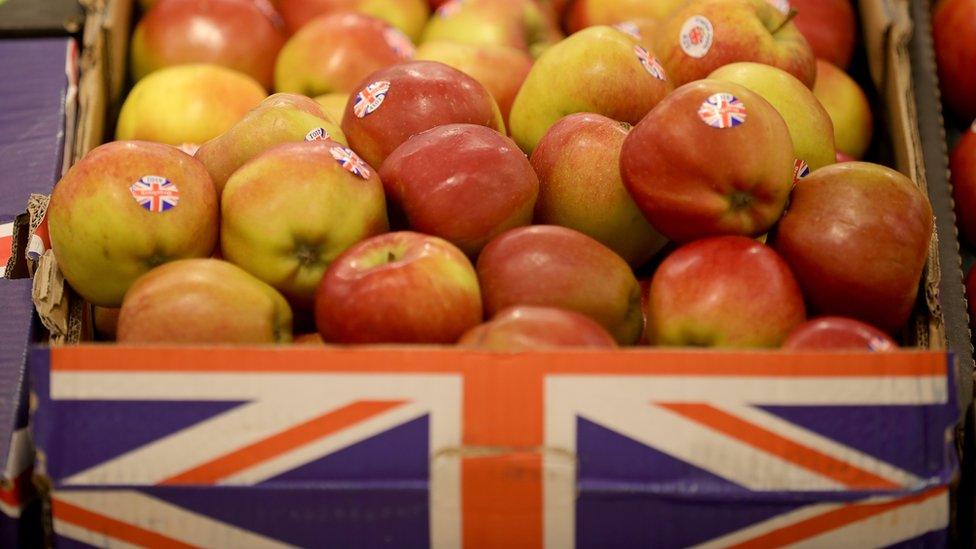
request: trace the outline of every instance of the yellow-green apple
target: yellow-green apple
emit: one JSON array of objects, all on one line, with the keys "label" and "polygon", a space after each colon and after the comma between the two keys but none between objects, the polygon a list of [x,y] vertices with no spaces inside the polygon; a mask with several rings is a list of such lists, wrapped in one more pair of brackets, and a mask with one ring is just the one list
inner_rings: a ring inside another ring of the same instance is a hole
[{"label": "yellow-green apple", "polygon": [[383,20],[415,40],[419,38],[429,15],[429,11],[425,0],[277,0],[277,6],[290,33],[296,33],[310,21],[320,16],[342,11],[357,11]]},{"label": "yellow-green apple", "polygon": [[95,306],[93,313],[93,320],[95,332],[99,340],[104,341],[114,341],[116,337],[118,322],[118,318],[120,309],[116,307],[101,307]]},{"label": "yellow-green apple", "polygon": [[579,231],[597,240],[618,254],[634,267],[641,266],[667,242],[646,220],[622,182],[619,167],[620,151],[629,131],[629,125],[593,113],[578,113],[563,118],[549,129],[531,156],[531,163],[539,177],[540,191],[535,210],[535,222],[542,224],[560,225]]},{"label": "yellow-green apple", "polygon": [[573,33],[590,26],[603,25],[610,25],[636,19],[660,20],[666,17],[687,0],[574,0],[566,14],[566,25],[568,32]]},{"label": "yellow-green apple", "polygon": [[118,343],[235,344],[288,343],[292,338],[292,313],[286,299],[273,288],[234,265],[220,260],[204,258],[175,261],[156,268],[140,277],[125,295],[118,321]]},{"label": "yellow-green apple", "polygon": [[521,49],[535,56],[563,38],[551,8],[533,0],[452,0],[441,5],[430,19],[423,31],[421,42],[444,41],[461,43],[503,45]]},{"label": "yellow-green apple", "polygon": [[335,92],[333,93],[323,94],[315,97],[315,101],[318,102],[323,111],[329,118],[337,123],[341,122],[344,110],[350,94],[341,92]]},{"label": "yellow-green apple", "polygon": [[813,90],[814,94],[829,114],[833,124],[835,145],[837,150],[854,159],[862,158],[870,145],[873,131],[873,121],[870,104],[863,90],[847,73],[828,62],[817,59],[818,74],[817,81]]},{"label": "yellow-green apple", "polygon": [[524,305],[546,306],[572,310],[588,316],[608,330],[619,344],[632,345],[640,339],[643,323],[639,284],[628,264],[610,249],[590,237],[568,228],[550,225],[536,225],[510,230],[493,239],[484,249],[478,258],[477,267],[486,314],[490,317],[509,307]]},{"label": "yellow-green apple", "polygon": [[976,0],[942,0],[936,5],[932,20],[932,30],[942,96],[952,113],[958,118],[958,123],[969,124],[976,116],[976,76],[973,69],[976,64]]},{"label": "yellow-green apple", "polygon": [[598,26],[588,28],[569,37],[548,49],[535,63],[514,101],[510,116],[510,128],[513,137],[522,149],[531,154],[550,126],[564,116],[578,112],[592,112],[635,125],[673,89],[668,77],[653,54],[642,48],[632,37],[610,27]]},{"label": "yellow-green apple", "polygon": [[200,144],[223,133],[263,100],[267,95],[263,87],[251,77],[221,66],[205,64],[191,64],[163,68],[153,72],[135,84],[122,106],[116,129],[116,139],[153,141],[177,146],[187,143]]},{"label": "yellow-green apple", "polygon": [[346,106],[342,121],[342,128],[352,148],[371,165],[379,167],[391,152],[412,136],[438,126],[455,123],[479,124],[504,133],[505,125],[498,106],[487,89],[472,77],[458,70],[436,61],[413,61],[382,69],[369,75],[357,85]]},{"label": "yellow-green apple", "polygon": [[804,300],[799,287],[787,264],[769,246],[741,236],[723,236],[707,238],[687,244],[677,249],[663,261],[654,274],[649,288],[647,334],[650,344],[660,346],[728,347],[778,347],[793,330],[805,320]]},{"label": "yellow-green apple", "polygon": [[772,244],[791,266],[813,311],[818,314],[846,316],[869,323],[888,332],[894,332],[905,324],[914,305],[932,234],[932,210],[926,195],[906,176],[883,166],[861,162],[847,162],[826,167],[797,182],[787,211],[780,222]]},{"label": "yellow-green apple", "polygon": [[[950,158],[950,170],[957,225],[963,238],[971,244],[976,245],[976,125],[971,129],[965,132],[953,149]],[[969,299],[976,302],[976,294]]]},{"label": "yellow-green apple", "polygon": [[660,25],[660,21],[656,19],[639,18],[637,19],[630,19],[613,24],[612,27],[631,36],[643,47],[649,51],[653,51],[656,34],[657,30]]},{"label": "yellow-green apple", "polygon": [[704,78],[714,70],[726,64],[741,61],[753,61],[778,67],[794,75],[811,89],[816,78],[815,58],[808,43],[790,19],[790,15],[784,14],[765,0],[691,0],[673,12],[658,28],[655,50],[676,86]]},{"label": "yellow-green apple", "polygon": [[489,321],[467,331],[458,342],[460,346],[478,349],[510,352],[565,347],[616,348],[616,343],[612,336],[599,324],[585,315],[572,311],[549,307],[517,306],[502,310]]},{"label": "yellow-green apple", "polygon": [[857,37],[856,17],[851,0],[790,0],[789,4],[798,12],[793,21],[798,30],[802,33],[810,45],[815,57],[825,59],[837,66],[846,69],[850,63]]},{"label": "yellow-green apple", "polygon": [[221,202],[221,248],[223,257],[279,290],[298,307],[310,307],[325,270],[337,256],[355,243],[388,231],[383,185],[376,173],[349,149],[331,140],[281,144],[264,152],[246,163],[231,176],[223,192]]},{"label": "yellow-green apple", "polygon": [[278,55],[275,71],[275,89],[280,92],[291,92],[314,96],[330,93],[351,93],[361,79],[372,72],[411,58],[413,54],[413,47],[409,40],[395,29],[380,19],[354,12],[345,12],[320,17],[310,22],[288,40]]},{"label": "yellow-green apple", "polygon": [[341,343],[453,343],[466,331],[482,321],[482,305],[477,276],[472,265],[462,251],[443,239],[413,232],[401,231],[373,237],[350,248],[334,261],[323,279],[315,299],[315,313],[318,330],[326,341]]},{"label": "yellow-green apple", "polygon": [[668,239],[680,242],[726,234],[757,236],[767,232],[781,216],[792,186],[795,156],[787,125],[773,106],[759,95],[738,84],[716,80],[700,80],[678,88],[647,115],[627,136],[621,151],[620,166],[624,184],[649,222]]},{"label": "yellow-green apple", "polygon": [[811,171],[835,163],[836,155],[833,128],[830,116],[810,89],[792,75],[778,68],[754,62],[739,62],[723,66],[712,73],[708,78],[737,83],[762,96],[776,109],[786,122],[797,159],[807,165]]},{"label": "yellow-green apple", "polygon": [[314,100],[300,95],[281,93],[270,96],[223,134],[201,145],[195,155],[207,168],[220,195],[229,177],[246,162],[266,150],[282,143],[322,139],[330,139],[346,145],[345,137],[337,124],[325,116],[320,107]]},{"label": "yellow-green apple", "polygon": [[139,22],[133,34],[130,51],[130,68],[133,79],[138,80],[153,71],[166,66],[195,63],[211,63],[227,67],[249,75],[268,89],[272,88],[275,59],[285,40],[284,31],[251,0],[168,0],[149,12]]},{"label": "yellow-green apple", "polygon": [[87,301],[97,306],[118,307],[127,289],[142,274],[163,263],[184,258],[210,256],[215,244],[218,224],[217,197],[213,184],[202,163],[173,147],[149,142],[116,141],[95,148],[71,168],[54,188],[47,216],[53,251],[65,279]]},{"label": "yellow-green apple", "polygon": [[873,326],[854,319],[842,317],[819,317],[808,321],[796,328],[783,343],[782,348],[786,350],[857,350],[886,351],[898,349],[898,345],[886,334]]},{"label": "yellow-green apple", "polygon": [[473,77],[486,87],[498,104],[503,116],[507,120],[515,97],[533,64],[533,59],[524,51],[508,46],[485,44],[470,44],[440,41],[431,41],[418,46],[414,59],[438,61],[453,67]]},{"label": "yellow-green apple", "polygon": [[539,182],[533,167],[512,140],[485,126],[469,124],[450,124],[437,127],[414,136],[395,149],[382,164],[379,175],[393,208],[404,217],[411,230],[439,237],[451,242],[471,257],[476,257],[489,240],[506,230],[530,224],[539,188]]}]

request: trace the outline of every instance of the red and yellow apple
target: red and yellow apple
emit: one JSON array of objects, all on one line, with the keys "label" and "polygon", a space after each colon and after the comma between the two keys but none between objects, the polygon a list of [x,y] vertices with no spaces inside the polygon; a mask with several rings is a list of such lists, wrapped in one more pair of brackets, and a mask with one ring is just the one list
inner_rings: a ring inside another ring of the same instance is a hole
[{"label": "red and yellow apple", "polygon": [[451,0],[441,5],[427,23],[420,42],[443,41],[459,43],[497,45],[509,46],[523,50],[535,57],[562,38],[555,16],[549,7],[534,0]]},{"label": "red and yellow apple", "polygon": [[857,350],[886,351],[898,349],[898,345],[886,334],[873,326],[854,319],[842,317],[820,317],[809,321],[797,327],[783,343],[782,348],[786,350]]},{"label": "red and yellow apple", "polygon": [[793,22],[810,45],[815,57],[824,59],[839,67],[846,69],[850,63],[857,37],[857,24],[855,12],[851,0],[790,0],[790,5],[798,12]]},{"label": "red and yellow apple", "polygon": [[932,31],[942,98],[961,124],[969,124],[976,116],[976,73],[973,69],[976,64],[976,0],[941,0],[936,4],[932,19]]},{"label": "red and yellow apple", "polygon": [[356,11],[382,19],[414,40],[418,39],[430,13],[425,0],[277,0],[277,6],[290,33],[296,33],[310,21],[320,16],[343,11]]},{"label": "red and yellow apple", "polygon": [[568,32],[573,33],[587,27],[599,25],[611,25],[635,19],[659,20],[667,17],[670,13],[683,4],[687,0],[573,0],[566,15],[566,25]]},{"label": "red and yellow apple", "polygon": [[950,158],[950,167],[953,199],[955,203],[956,223],[963,238],[971,244],[976,245],[976,126],[965,132],[953,149]]},{"label": "red and yellow apple", "polygon": [[833,123],[835,145],[837,150],[854,159],[862,159],[871,142],[873,131],[873,122],[870,104],[863,90],[847,73],[828,62],[817,59],[818,77],[813,92],[829,115]]},{"label": "red and yellow apple", "polygon": [[335,92],[320,95],[314,98],[326,115],[338,124],[341,122],[344,111],[349,98],[349,93]]},{"label": "red and yellow apple", "polygon": [[585,315],[571,311],[547,307],[519,306],[502,310],[489,321],[467,331],[458,342],[460,346],[478,349],[513,352],[520,351],[566,347],[613,348],[617,345],[612,336],[599,324]]}]

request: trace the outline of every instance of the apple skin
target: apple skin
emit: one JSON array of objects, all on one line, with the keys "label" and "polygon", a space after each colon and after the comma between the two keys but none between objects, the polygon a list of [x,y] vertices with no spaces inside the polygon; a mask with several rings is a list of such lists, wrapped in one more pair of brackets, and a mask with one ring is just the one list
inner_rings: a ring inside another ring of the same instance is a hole
[{"label": "apple skin", "polygon": [[282,93],[270,96],[225,133],[201,145],[195,155],[207,167],[219,195],[232,174],[249,160],[280,143],[305,141],[310,132],[322,128],[329,138],[346,146],[345,138],[336,122],[326,118],[316,101],[300,95]]},{"label": "apple skin", "polygon": [[[435,61],[413,61],[382,69],[369,75],[357,85],[348,102],[342,120],[342,128],[352,148],[371,165],[380,166],[389,154],[413,135],[446,124],[465,123],[482,125],[504,133],[505,125],[498,106],[487,89],[472,77],[456,69]],[[379,107],[361,117],[356,114],[356,97],[369,86],[380,82],[389,83],[389,90]]]},{"label": "apple skin", "polygon": [[153,141],[178,146],[185,143],[203,143],[223,133],[266,98],[267,94],[259,83],[246,75],[217,65],[191,64],[163,68],[153,72],[135,84],[122,106],[116,129],[116,139]]},{"label": "apple skin", "polygon": [[346,104],[349,98],[349,93],[336,92],[320,95],[314,98],[321,108],[325,115],[332,120],[338,125],[342,119]]},{"label": "apple skin", "polygon": [[790,0],[791,7],[798,12],[793,22],[809,43],[815,57],[824,59],[839,67],[846,69],[850,64],[858,33],[856,15],[851,0]]},{"label": "apple skin", "polygon": [[413,55],[412,46],[398,51],[389,41],[392,28],[382,20],[355,12],[345,12],[320,17],[311,21],[289,39],[279,53],[275,69],[275,89],[280,92],[290,92],[313,96],[329,93],[349,93],[355,91],[357,83],[367,75],[377,70],[409,59]]},{"label": "apple skin", "polygon": [[171,344],[254,344],[288,343],[292,338],[292,313],[287,302],[277,291],[234,265],[220,260],[205,258],[175,261],[156,268],[139,278],[127,293],[121,307],[118,323],[118,342],[122,344],[164,343]]},{"label": "apple skin", "polygon": [[571,229],[549,225],[536,225],[511,230],[496,237],[484,249],[476,262],[486,314],[490,317],[507,307],[529,305],[561,308],[585,314],[606,328],[621,345],[632,345],[640,339],[643,323],[639,284],[627,263],[611,250],[590,237]]},{"label": "apple skin", "polygon": [[[795,156],[786,123],[774,107],[759,95],[738,84],[715,80],[700,80],[676,89],[631,131],[624,143],[620,157],[620,166],[624,184],[647,219],[661,234],[673,241],[684,242],[704,237],[731,234],[758,236],[768,231],[782,214],[791,189]],[[706,124],[698,113],[699,107],[715,93],[730,93],[742,102],[746,111],[745,122],[733,127],[717,128]]]},{"label": "apple skin", "polygon": [[540,191],[535,210],[535,221],[540,224],[560,225],[579,231],[597,240],[618,254],[633,267],[640,267],[668,242],[646,220],[622,182],[618,162],[622,145],[628,134],[629,126],[597,114],[577,113],[561,119],[549,129],[533,153],[531,159],[532,165],[539,177]]},{"label": "apple skin", "polygon": [[835,163],[836,157],[833,134],[833,126],[830,116],[810,89],[797,79],[783,70],[767,65],[749,62],[740,62],[723,66],[712,73],[708,78],[738,83],[763,97],[780,113],[787,125],[796,157],[806,163],[812,171],[824,166]]},{"label": "apple skin", "polygon": [[895,350],[899,346],[888,335],[874,327],[857,320],[843,317],[822,317],[812,319],[796,328],[783,343],[782,350],[860,350],[883,351]]},{"label": "apple skin", "polygon": [[805,320],[804,300],[797,282],[786,263],[768,246],[742,236],[724,236],[704,239],[687,244],[676,250],[663,261],[653,276],[649,289],[647,337],[650,344],[660,346],[734,347],[778,347],[791,331]]},{"label": "apple skin", "polygon": [[657,30],[660,26],[660,21],[657,19],[639,18],[621,21],[612,25],[612,27],[634,38],[643,47],[648,51],[653,51]]},{"label": "apple skin", "polygon": [[599,25],[611,25],[625,21],[636,19],[660,20],[667,17],[670,13],[683,4],[687,0],[574,0],[566,14],[566,26],[569,33],[574,33],[587,27]]},{"label": "apple skin", "polygon": [[458,342],[459,346],[483,350],[516,352],[520,351],[566,347],[601,348],[613,348],[617,346],[612,336],[600,325],[585,315],[571,311],[546,307],[519,306],[502,310],[489,321],[467,331]]},{"label": "apple skin", "polygon": [[[85,300],[97,306],[118,308],[127,289],[141,275],[160,264],[178,259],[210,256],[216,242],[218,221],[216,192],[204,166],[197,160],[173,147],[149,142],[115,141],[95,148],[73,166],[54,188],[47,214],[52,247],[59,266],[67,281]],[[164,211],[151,212],[139,205],[130,192],[130,186],[148,175],[164,177],[175,185],[179,193],[177,205]]]},{"label": "apple skin", "polygon": [[167,0],[146,14],[139,22],[133,34],[130,51],[130,71],[134,79],[138,80],[153,71],[166,66],[193,63],[212,63],[242,72],[252,77],[268,89],[272,88],[275,59],[285,40],[284,32],[251,0]]},{"label": "apple skin", "polygon": [[503,117],[507,121],[515,97],[521,87],[533,64],[533,58],[523,51],[509,46],[486,44],[469,44],[441,41],[425,42],[419,46],[414,57],[418,60],[438,61],[455,68],[473,77],[487,88],[498,105]]},{"label": "apple skin", "polygon": [[373,237],[350,248],[335,261],[326,273],[316,296],[315,316],[318,329],[325,341],[350,344],[385,343],[453,343],[466,331],[482,322],[482,305],[477,276],[469,260],[460,250],[445,240],[417,233],[402,231]]},{"label": "apple skin", "polygon": [[325,271],[332,261],[353,244],[388,230],[383,184],[374,170],[370,167],[368,178],[362,178],[348,171],[333,157],[332,150],[342,145],[330,140],[281,144],[250,160],[231,176],[223,192],[221,203],[221,248],[223,257],[280,291],[298,308],[311,307],[316,291]]},{"label": "apple skin", "polygon": [[120,308],[115,308],[99,307],[97,306],[93,308],[93,322],[96,335],[100,341],[115,341],[116,337],[118,323],[118,319]]},{"label": "apple skin", "polygon": [[345,11],[357,11],[383,20],[404,33],[413,40],[417,40],[428,18],[429,10],[425,0],[277,0],[278,7],[289,33],[296,33],[310,21],[322,15]]},{"label": "apple skin", "polygon": [[870,104],[863,90],[847,73],[828,62],[817,59],[818,78],[813,90],[814,94],[821,103],[831,118],[833,124],[836,149],[851,158],[860,159],[864,156],[871,142],[873,131],[873,121]]},{"label": "apple skin", "polygon": [[379,174],[391,203],[403,214],[412,230],[448,240],[471,257],[476,257],[489,240],[506,230],[530,224],[539,190],[538,178],[527,158],[510,139],[487,127],[469,124],[451,124],[437,127],[412,137],[393,151],[380,168]]},{"label": "apple skin", "polygon": [[953,198],[954,199],[957,225],[963,238],[971,244],[976,245],[976,128],[972,128],[965,132],[952,151],[950,158],[950,168]]},{"label": "apple skin", "polygon": [[[676,86],[704,78],[717,68],[733,62],[751,61],[774,66],[793,74],[809,88],[813,87],[816,77],[815,58],[809,45],[792,22],[784,22],[788,16],[764,0],[739,0],[733,3],[726,0],[691,0],[673,12],[658,28],[655,50]],[[689,48],[690,54],[682,47],[683,31],[695,16],[707,19],[711,27],[711,33],[706,32],[700,44],[708,44],[707,39],[711,38],[710,47],[698,46]]]},{"label": "apple skin", "polygon": [[455,0],[443,3],[428,22],[421,37],[421,43],[437,41],[474,44],[501,45],[520,49],[535,57],[562,38],[555,16],[550,8],[534,0]]},{"label": "apple skin", "polygon": [[904,326],[913,307],[930,245],[933,224],[932,210],[927,197],[904,175],[883,166],[861,162],[847,162],[822,168],[796,183],[789,208],[780,222],[772,244],[793,269],[811,308],[816,314],[851,317],[892,333]]},{"label": "apple skin", "polygon": [[976,116],[976,75],[973,70],[976,65],[976,11],[976,0],[941,0],[935,7],[932,19],[932,29],[935,53],[938,67],[941,92],[944,101],[960,123],[970,123]]},{"label": "apple skin", "polygon": [[661,78],[655,77],[645,68],[637,54],[637,41],[624,33],[605,25],[584,29],[550,48],[537,59],[514,101],[510,115],[511,135],[523,150],[531,154],[548,129],[562,117],[577,112],[590,112],[603,115],[618,121],[636,124],[673,89],[667,75],[661,71]]}]

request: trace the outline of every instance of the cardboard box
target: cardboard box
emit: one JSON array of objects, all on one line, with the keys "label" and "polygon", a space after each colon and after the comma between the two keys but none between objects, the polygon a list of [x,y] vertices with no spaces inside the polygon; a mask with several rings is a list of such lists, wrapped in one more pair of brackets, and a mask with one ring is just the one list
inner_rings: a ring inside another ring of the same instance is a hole
[{"label": "cardboard box", "polygon": [[14,37],[63,36],[78,33],[81,29],[84,17],[81,0],[2,0],[0,4],[0,37]]},{"label": "cardboard box", "polygon": [[[51,504],[51,540],[63,544],[114,545],[417,547],[580,547],[773,545],[804,542],[819,546],[946,546],[952,534],[949,489],[958,471],[954,435],[960,408],[971,400],[971,385],[957,382],[955,354],[947,352],[946,311],[958,305],[940,301],[942,241],[934,238],[916,316],[904,338],[921,349],[886,353],[808,354],[641,349],[606,352],[545,352],[494,354],[435,348],[182,348],[73,345],[36,348],[28,359],[33,393],[32,428],[38,450],[37,476]],[[924,188],[927,182],[911,94],[908,1],[860,1],[872,77],[885,107],[878,131],[893,164]],[[84,56],[77,156],[85,152],[111,112],[124,56]],[[79,301],[64,289],[48,253],[35,277],[35,300],[47,323],[62,322],[56,343],[83,340]],[[116,1],[91,16],[98,25],[86,25],[86,50],[106,52],[126,42],[128,2]]]}]

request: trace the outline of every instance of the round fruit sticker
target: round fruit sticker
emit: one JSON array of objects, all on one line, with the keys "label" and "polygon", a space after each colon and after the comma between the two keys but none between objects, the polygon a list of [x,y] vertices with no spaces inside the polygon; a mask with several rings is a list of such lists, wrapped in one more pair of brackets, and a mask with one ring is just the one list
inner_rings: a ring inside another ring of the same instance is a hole
[{"label": "round fruit sticker", "polygon": [[363,118],[374,112],[381,106],[384,101],[386,96],[390,89],[390,82],[386,81],[379,81],[369,84],[356,95],[354,105],[354,114],[359,118]]},{"label": "round fruit sticker", "polygon": [[713,25],[707,17],[696,15],[687,19],[684,23],[681,29],[679,39],[682,50],[688,55],[695,58],[702,58],[708,53],[712,45],[714,33]]},{"label": "round fruit sticker", "polygon": [[767,0],[768,3],[778,10],[784,14],[788,14],[791,8],[789,0]]},{"label": "round fruit sticker", "polygon": [[152,175],[145,175],[129,187],[130,194],[139,205],[150,212],[157,213],[168,211],[176,207],[179,201],[180,193],[176,185],[164,177]]},{"label": "round fruit sticker", "polygon": [[875,352],[879,352],[890,351],[895,350],[895,347],[888,341],[879,337],[875,336],[870,339],[868,343],[868,350]]},{"label": "round fruit sticker", "polygon": [[447,18],[452,16],[461,10],[462,4],[462,0],[450,0],[439,7],[436,11],[436,15],[441,18]]},{"label": "round fruit sticker", "polygon": [[747,117],[746,105],[730,93],[715,93],[707,98],[698,109],[698,116],[705,124],[718,129],[734,128],[744,123]]},{"label": "round fruit sticker", "polygon": [[628,35],[637,40],[642,40],[642,36],[640,32],[639,27],[634,22],[628,21],[613,24],[613,28],[614,28]]},{"label": "round fruit sticker", "polygon": [[634,52],[641,64],[648,73],[659,80],[666,81],[667,79],[665,71],[663,67],[653,55],[639,45],[634,45]]},{"label": "round fruit sticker", "polygon": [[308,132],[305,137],[305,141],[323,141],[331,139],[330,135],[323,127],[318,127]]},{"label": "round fruit sticker", "polygon": [[795,159],[793,173],[793,184],[806,177],[810,174],[810,170],[807,163],[801,159]]},{"label": "round fruit sticker", "polygon": [[402,59],[407,60],[412,59],[415,53],[415,47],[409,38],[399,30],[393,27],[389,27],[384,30],[384,38],[388,46]]},{"label": "round fruit sticker", "polygon": [[330,153],[335,160],[345,169],[351,173],[367,180],[371,174],[369,167],[355,152],[348,148],[340,146],[335,146],[330,149]]}]

